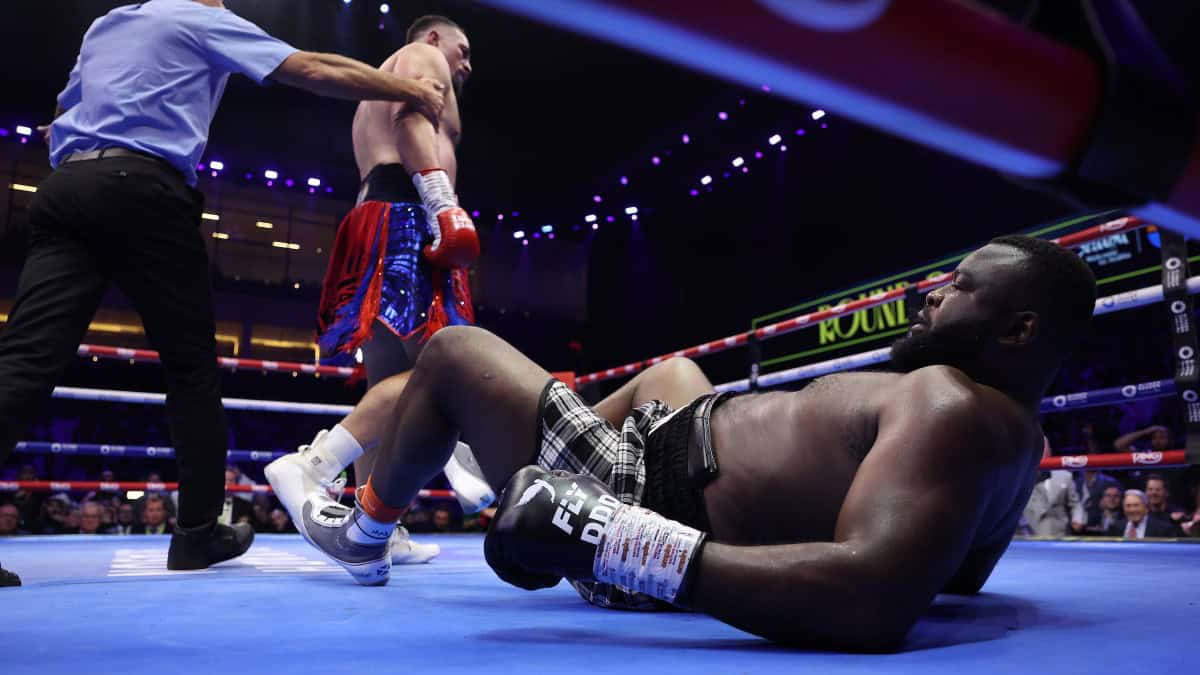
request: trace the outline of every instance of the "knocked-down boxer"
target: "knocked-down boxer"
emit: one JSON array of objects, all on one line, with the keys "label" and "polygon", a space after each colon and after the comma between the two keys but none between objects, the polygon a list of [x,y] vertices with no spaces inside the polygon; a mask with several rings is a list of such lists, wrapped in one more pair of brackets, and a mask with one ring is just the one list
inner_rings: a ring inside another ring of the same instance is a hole
[{"label": "knocked-down boxer", "polygon": [[1067,354],[1088,330],[1096,293],[1090,269],[1069,250],[1028,237],[1002,237],[972,253],[957,267],[952,284],[930,293],[910,332],[892,347],[896,373],[853,373],[821,378],[801,391],[732,396],[718,393],[688,360],[667,361],[642,373],[593,408],[495,335],[473,328],[448,328],[432,338],[394,409],[394,425],[352,509],[313,491],[302,506],[304,535],[363,584],[385,583],[389,574],[387,542],[399,511],[444,464],[460,435],[474,447],[489,483],[506,486],[484,548],[488,562],[502,579],[526,589],[550,587],[566,576],[595,604],[629,606],[650,599],[703,612],[756,635],[787,643],[816,643],[854,649],[882,649],[897,646],[937,593],[977,593],[1009,543],[1036,476],[1043,445],[1037,406]]}]

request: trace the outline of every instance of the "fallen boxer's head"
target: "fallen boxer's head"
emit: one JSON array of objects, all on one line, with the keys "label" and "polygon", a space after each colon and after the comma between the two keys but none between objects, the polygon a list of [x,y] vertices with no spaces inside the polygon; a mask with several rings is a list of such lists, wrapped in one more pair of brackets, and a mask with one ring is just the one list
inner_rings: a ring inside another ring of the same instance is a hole
[{"label": "fallen boxer's head", "polygon": [[1087,332],[1095,303],[1095,280],[1089,267],[1071,250],[1043,240],[1021,236],[1009,236],[997,238],[964,258],[954,272],[952,283],[928,293],[924,308],[920,311],[908,334],[895,342],[892,349],[893,368],[905,373],[930,365],[952,366],[977,379],[980,373],[1002,367],[1039,366],[1055,369]]}]

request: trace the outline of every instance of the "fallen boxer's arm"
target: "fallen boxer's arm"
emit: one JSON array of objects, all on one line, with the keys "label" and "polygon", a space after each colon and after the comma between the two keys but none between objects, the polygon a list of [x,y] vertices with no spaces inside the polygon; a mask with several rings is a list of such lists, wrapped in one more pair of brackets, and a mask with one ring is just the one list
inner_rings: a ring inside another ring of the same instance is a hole
[{"label": "fallen boxer's arm", "polygon": [[975,392],[935,381],[942,376],[917,373],[906,396],[898,398],[881,412],[877,439],[859,469],[840,510],[833,542],[737,547],[710,543],[703,551],[691,601],[696,608],[744,630],[784,643],[819,643],[861,649],[889,649],[898,645],[933,599],[957,574],[996,487],[990,484],[994,430],[984,428]]}]

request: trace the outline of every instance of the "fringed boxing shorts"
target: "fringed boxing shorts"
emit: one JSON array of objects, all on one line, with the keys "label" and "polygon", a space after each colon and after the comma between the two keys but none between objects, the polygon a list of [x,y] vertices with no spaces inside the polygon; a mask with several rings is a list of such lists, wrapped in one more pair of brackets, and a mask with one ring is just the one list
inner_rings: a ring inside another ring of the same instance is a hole
[{"label": "fringed boxing shorts", "polygon": [[364,180],[358,204],[340,223],[321,294],[318,322],[318,342],[323,360],[339,363],[348,361],[362,343],[369,339],[377,319],[402,339],[426,340],[440,329],[452,325],[470,325],[475,322],[466,268],[446,269],[434,268],[425,259],[421,250],[432,241],[421,200],[402,165],[377,165]]}]

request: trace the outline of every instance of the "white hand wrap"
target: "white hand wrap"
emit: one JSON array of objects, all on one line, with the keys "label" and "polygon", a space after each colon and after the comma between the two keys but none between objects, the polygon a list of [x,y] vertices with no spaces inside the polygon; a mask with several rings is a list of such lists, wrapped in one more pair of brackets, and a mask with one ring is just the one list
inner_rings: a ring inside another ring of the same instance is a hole
[{"label": "white hand wrap", "polygon": [[593,573],[596,580],[673,603],[702,542],[704,533],[643,508],[627,506],[617,510],[605,528],[602,539],[595,553]]},{"label": "white hand wrap", "polygon": [[414,173],[412,179],[430,219],[434,219],[438,213],[458,206],[457,196],[451,183],[447,172],[442,169],[431,169]]}]

